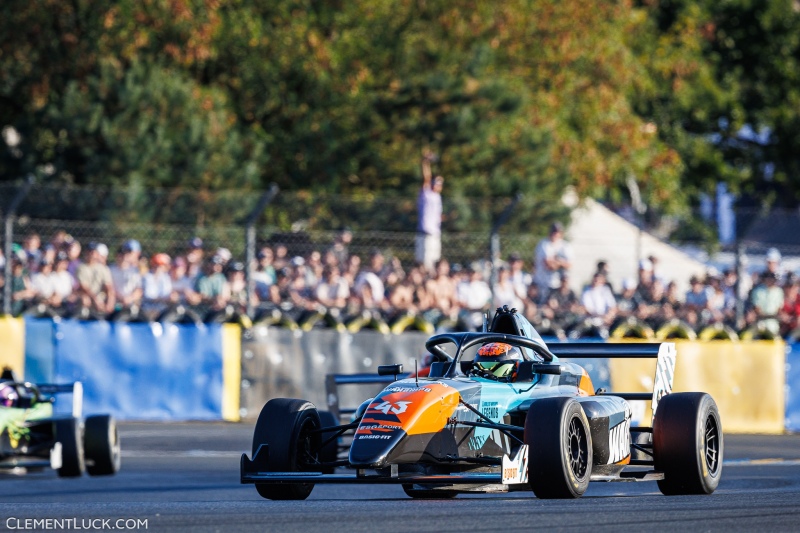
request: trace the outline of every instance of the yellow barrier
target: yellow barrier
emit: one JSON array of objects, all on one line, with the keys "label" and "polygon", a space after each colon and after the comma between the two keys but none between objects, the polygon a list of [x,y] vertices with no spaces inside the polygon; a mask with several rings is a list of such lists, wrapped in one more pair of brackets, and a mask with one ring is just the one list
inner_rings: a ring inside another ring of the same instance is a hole
[{"label": "yellow barrier", "polygon": [[24,320],[21,318],[16,318],[5,316],[0,316],[0,369],[7,366],[11,368],[21,380],[24,375],[24,362],[25,356],[24,351],[25,331]]},{"label": "yellow barrier", "polygon": [[222,399],[222,418],[227,421],[240,421],[241,359],[241,343],[242,331],[239,324],[227,323],[222,325],[223,384]]},{"label": "yellow barrier", "polygon": [[[734,433],[782,433],[784,429],[785,405],[784,397],[785,375],[785,344],[782,340],[742,342],[713,341],[703,342],[675,340],[677,351],[674,387],[673,392],[701,391],[711,394],[719,407],[724,431]],[[612,391],[627,392],[652,392],[656,361],[648,359],[611,359],[609,363]],[[647,402],[645,420],[651,420],[650,402]]]}]

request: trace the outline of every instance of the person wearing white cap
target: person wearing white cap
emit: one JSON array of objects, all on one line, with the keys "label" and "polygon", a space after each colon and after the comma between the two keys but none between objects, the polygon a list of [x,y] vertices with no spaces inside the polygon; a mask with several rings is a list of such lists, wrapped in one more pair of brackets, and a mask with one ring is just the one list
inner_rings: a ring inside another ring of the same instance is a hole
[{"label": "person wearing white cap", "polygon": [[783,283],[784,271],[781,264],[782,257],[780,251],[773,247],[768,250],[766,254],[766,267],[763,274],[769,273],[773,273],[778,284]]},{"label": "person wearing white cap", "polygon": [[87,262],[80,265],[77,270],[76,276],[78,283],[78,291],[84,306],[104,314],[110,313],[115,309],[116,297],[110,270],[106,263],[106,259],[108,255],[108,247],[102,243],[91,242],[87,247]]}]

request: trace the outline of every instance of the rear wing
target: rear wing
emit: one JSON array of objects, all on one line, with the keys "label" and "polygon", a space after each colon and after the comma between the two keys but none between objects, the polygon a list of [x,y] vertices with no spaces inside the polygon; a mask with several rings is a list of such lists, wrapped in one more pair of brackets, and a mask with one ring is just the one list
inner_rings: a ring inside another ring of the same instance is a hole
[{"label": "rear wing", "polygon": [[617,392],[609,393],[627,400],[651,400],[652,413],[654,417],[659,402],[664,396],[672,392],[676,359],[676,347],[674,343],[552,343],[547,346],[552,353],[560,358],[577,359],[602,358],[646,358],[657,359],[654,385],[652,393],[633,393]]},{"label": "rear wing", "polygon": [[72,394],[72,416],[79,419],[82,415],[83,399],[83,387],[80,381],[69,384],[37,384],[36,386],[41,395],[53,398],[58,394],[63,394],[65,393]]}]

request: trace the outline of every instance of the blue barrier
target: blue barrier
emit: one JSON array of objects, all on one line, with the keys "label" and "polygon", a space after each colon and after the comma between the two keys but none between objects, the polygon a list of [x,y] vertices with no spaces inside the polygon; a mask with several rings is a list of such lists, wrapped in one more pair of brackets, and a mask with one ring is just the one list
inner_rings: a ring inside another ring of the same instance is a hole
[{"label": "blue barrier", "polygon": [[786,367],[785,408],[785,428],[787,431],[800,432],[800,344],[796,343],[787,346]]},{"label": "blue barrier", "polygon": [[221,325],[200,326],[152,323],[148,324],[63,320],[55,324],[55,356],[54,381],[61,382],[83,381],[84,385],[84,413],[108,412],[121,419],[174,420],[221,420],[223,376]]},{"label": "blue barrier", "polygon": [[37,383],[52,383],[54,379],[54,323],[52,319],[25,318],[25,367],[24,376],[26,381]]}]

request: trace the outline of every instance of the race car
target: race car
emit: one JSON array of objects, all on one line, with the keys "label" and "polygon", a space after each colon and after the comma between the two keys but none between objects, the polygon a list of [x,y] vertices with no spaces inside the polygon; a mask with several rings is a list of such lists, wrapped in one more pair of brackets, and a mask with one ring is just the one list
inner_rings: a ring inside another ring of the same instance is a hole
[{"label": "race car", "polygon": [[[722,473],[723,433],[718,409],[711,395],[699,392],[671,394],[676,355],[675,344],[546,344],[530,323],[513,309],[503,308],[478,332],[445,333],[431,337],[425,345],[434,358],[428,377],[402,378],[387,385],[378,395],[363,402],[353,414],[351,422],[343,424],[308,401],[280,398],[267,401],[253,430],[252,457],[241,455],[240,481],[253,484],[262,497],[275,500],[301,500],[307,498],[317,483],[398,483],[411,498],[451,498],[460,493],[530,490],[539,498],[577,498],[584,494],[590,481],[656,481],[662,494],[711,494],[717,487]],[[657,358],[655,382],[653,393],[613,393],[593,389],[591,378],[582,366],[562,360],[599,357]],[[633,426],[630,401],[650,400],[653,413],[652,426]],[[379,375],[401,375],[401,364],[379,367]],[[352,437],[340,459],[336,445],[346,433]]]},{"label": "race car", "polygon": [[[68,385],[46,384],[35,384],[17,381],[10,370],[5,369],[0,379],[0,469],[17,474],[52,467],[60,477],[79,477],[86,471],[92,476],[113,475],[120,469],[120,442],[114,417],[107,415],[91,415],[82,420],[82,385],[79,381]],[[55,394],[72,393],[72,415],[54,415]]]}]

